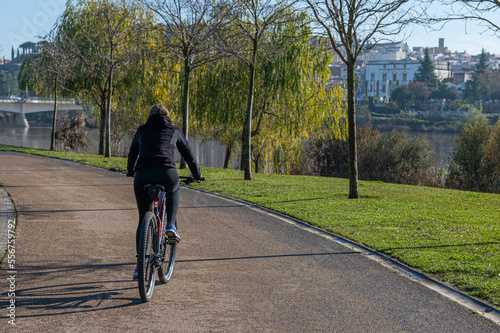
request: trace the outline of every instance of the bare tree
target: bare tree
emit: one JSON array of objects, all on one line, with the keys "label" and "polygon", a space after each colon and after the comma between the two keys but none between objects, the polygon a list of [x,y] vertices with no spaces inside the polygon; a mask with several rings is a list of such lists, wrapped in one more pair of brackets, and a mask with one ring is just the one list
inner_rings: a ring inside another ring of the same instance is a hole
[{"label": "bare tree", "polygon": [[41,61],[41,66],[47,73],[47,74],[53,78],[53,93],[54,103],[50,150],[54,150],[55,146],[56,132],[57,108],[58,99],[59,95],[66,95],[69,91],[67,90],[61,94],[60,89],[66,89],[65,82],[71,74],[70,72],[75,60],[73,56],[65,50],[61,48],[61,44],[59,39],[53,32],[47,36],[48,40],[42,44]]},{"label": "bare tree", "polygon": [[75,93],[66,87],[67,80],[71,75],[71,69],[75,62],[74,56],[62,48],[60,39],[56,34],[54,29],[49,34],[45,36],[43,41],[38,44],[39,53],[30,55],[28,59],[23,62],[19,76],[21,88],[25,89],[29,86],[34,91],[41,96],[51,96],[54,100],[54,104],[52,124],[50,150],[55,150],[57,109],[58,101],[59,96],[67,96]]},{"label": "bare tree", "polygon": [[[181,110],[183,121],[182,129],[185,136],[188,137],[189,119],[189,109],[190,77],[193,70],[219,58],[220,54],[215,52],[213,47],[214,35],[225,24],[223,6],[218,5],[218,1],[206,0],[140,0],[144,5],[156,15],[160,22],[155,25],[155,29],[159,30],[163,38],[160,42],[156,51],[165,56],[177,59],[181,64],[181,69],[179,73],[183,78],[181,94]],[[185,168],[185,161],[181,160],[181,168]]]},{"label": "bare tree", "polygon": [[347,89],[348,123],[349,169],[349,198],[359,199],[356,137],[355,104],[355,67],[359,56],[368,44],[374,45],[383,40],[389,40],[400,34],[407,25],[418,17],[416,4],[407,0],[399,0],[395,1],[383,0],[370,1],[364,0],[305,0],[312,13],[318,25],[318,32],[327,38],[333,50],[337,55],[347,66]]}]

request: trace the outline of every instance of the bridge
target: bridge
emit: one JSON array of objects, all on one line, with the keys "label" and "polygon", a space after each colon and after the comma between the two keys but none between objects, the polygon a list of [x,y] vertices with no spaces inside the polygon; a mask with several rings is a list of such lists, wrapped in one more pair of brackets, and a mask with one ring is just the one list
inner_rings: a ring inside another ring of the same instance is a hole
[{"label": "bridge", "polygon": [[[29,113],[42,112],[53,112],[54,106],[54,101],[38,99],[0,99],[0,127],[29,127],[29,125],[25,115]],[[57,111],[72,110],[82,110],[82,106],[72,101],[67,101],[63,100],[57,103]]]}]

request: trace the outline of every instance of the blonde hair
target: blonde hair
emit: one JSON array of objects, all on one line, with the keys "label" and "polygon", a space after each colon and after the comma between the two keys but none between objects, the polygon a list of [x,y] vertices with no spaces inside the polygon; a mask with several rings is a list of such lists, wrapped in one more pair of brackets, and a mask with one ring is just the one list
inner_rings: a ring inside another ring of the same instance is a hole
[{"label": "blonde hair", "polygon": [[154,105],[150,110],[149,115],[157,115],[157,114],[161,115],[165,115],[169,116],[169,112],[164,105],[160,104],[158,105]]}]

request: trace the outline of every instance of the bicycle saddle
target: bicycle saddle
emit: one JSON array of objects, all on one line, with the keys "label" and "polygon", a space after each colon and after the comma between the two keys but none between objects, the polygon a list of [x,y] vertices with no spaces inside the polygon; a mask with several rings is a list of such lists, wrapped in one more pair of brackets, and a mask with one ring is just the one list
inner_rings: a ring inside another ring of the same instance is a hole
[{"label": "bicycle saddle", "polygon": [[148,184],[144,186],[144,190],[146,190],[151,201],[152,200],[158,200],[160,192],[164,192],[165,190],[164,186],[163,186],[159,184],[156,185]]}]

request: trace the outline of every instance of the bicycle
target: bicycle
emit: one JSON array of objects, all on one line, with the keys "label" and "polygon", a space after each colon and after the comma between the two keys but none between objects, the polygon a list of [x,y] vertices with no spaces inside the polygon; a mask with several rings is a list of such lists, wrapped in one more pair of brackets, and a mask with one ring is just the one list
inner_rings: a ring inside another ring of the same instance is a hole
[{"label": "bicycle", "polygon": [[[138,281],[140,298],[144,302],[148,302],[152,297],[156,280],[156,275],[158,271],[158,277],[161,283],[165,284],[169,282],[173,273],[177,248],[178,239],[165,236],[166,217],[165,206],[165,188],[159,184],[156,185],[148,184],[143,187],[148,193],[150,204],[149,210],[145,215],[142,222],[139,240],[138,259]],[[192,177],[179,176],[184,184],[189,184],[195,181]],[[205,177],[199,180],[205,180]],[[177,228],[177,220],[175,224]]]}]

